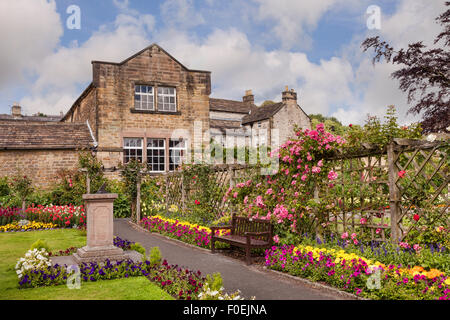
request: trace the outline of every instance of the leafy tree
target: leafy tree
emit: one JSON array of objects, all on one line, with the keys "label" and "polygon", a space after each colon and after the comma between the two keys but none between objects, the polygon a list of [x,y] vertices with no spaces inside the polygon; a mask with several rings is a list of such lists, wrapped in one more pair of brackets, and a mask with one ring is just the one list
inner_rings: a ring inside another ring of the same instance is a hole
[{"label": "leafy tree", "polygon": [[312,122],[312,128],[315,128],[319,123],[323,123],[326,131],[341,135],[344,135],[347,130],[347,127],[343,126],[343,125],[337,118],[324,116],[321,114],[312,114],[308,116],[311,118]]},{"label": "leafy tree", "polygon": [[260,107],[265,107],[263,106],[271,105],[275,104],[275,102],[271,100],[267,100],[263,102]]},{"label": "leafy tree", "polygon": [[[373,58],[374,64],[384,58],[386,62],[402,66],[399,70],[395,71],[391,76],[400,81],[400,89],[408,95],[408,104],[415,103],[409,110],[408,113],[415,114],[423,113],[423,119],[422,126],[425,132],[445,131],[450,123],[449,117],[450,109],[450,8],[435,19],[443,28],[442,32],[435,38],[434,44],[439,46],[432,48],[427,48],[422,41],[409,44],[407,50],[403,48],[397,51],[385,41],[381,41],[379,36],[368,38],[362,43],[363,50],[366,51],[373,47],[375,54]],[[445,5],[450,7],[450,2],[446,2]]]}]

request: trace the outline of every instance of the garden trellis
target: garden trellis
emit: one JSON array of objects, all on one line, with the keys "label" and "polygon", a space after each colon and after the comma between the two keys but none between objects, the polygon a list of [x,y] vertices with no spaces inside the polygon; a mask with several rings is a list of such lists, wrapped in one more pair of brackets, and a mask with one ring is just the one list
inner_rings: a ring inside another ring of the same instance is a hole
[{"label": "garden trellis", "polygon": [[[324,228],[321,233],[360,233],[369,231],[371,240],[400,242],[404,240],[410,233],[421,232],[421,228],[438,224],[448,228],[450,225],[448,211],[449,207],[448,190],[449,176],[448,141],[429,142],[421,140],[393,139],[388,146],[381,148],[365,144],[358,150],[339,150],[326,159],[338,176],[333,188],[327,188],[329,181],[318,183],[313,191],[315,198],[329,201],[326,212],[316,212],[316,217],[326,217],[315,224],[323,224]],[[226,213],[242,214],[225,197],[230,188],[249,180],[255,179],[265,180],[259,174],[261,168],[256,166],[236,165],[217,165],[205,166],[206,170],[201,174],[194,170],[195,166],[180,171],[156,175],[145,172],[141,173],[151,179],[157,179],[161,184],[162,206],[166,212],[173,206],[177,207],[183,215],[189,215],[195,210],[205,210],[205,223],[221,217]],[[292,176],[277,174],[285,188],[291,188]],[[139,192],[137,202],[137,220],[141,217],[139,201],[144,194]]]}]

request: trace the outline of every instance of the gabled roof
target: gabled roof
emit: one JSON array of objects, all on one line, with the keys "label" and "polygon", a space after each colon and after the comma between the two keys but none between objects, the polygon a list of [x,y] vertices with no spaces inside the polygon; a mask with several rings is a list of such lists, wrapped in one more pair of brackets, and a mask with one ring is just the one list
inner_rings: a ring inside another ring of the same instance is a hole
[{"label": "gabled roof", "polygon": [[86,123],[0,123],[0,150],[41,150],[86,149],[92,147],[94,142]]},{"label": "gabled roof", "polygon": [[251,110],[257,107],[256,106],[240,101],[229,100],[223,99],[218,99],[210,98],[210,111],[229,112],[234,113],[249,114],[250,110]]},{"label": "gabled roof", "polygon": [[131,56],[119,63],[115,62],[100,61],[96,60],[92,61],[92,63],[99,63],[116,65],[120,66],[124,64],[148,50],[154,47],[156,47],[167,55],[177,63],[183,68],[188,71],[206,73],[212,73],[209,71],[199,70],[195,70],[189,69],[186,67],[180,62],[165,50],[161,47],[155,43],[153,43],[135,54]]},{"label": "gabled roof", "polygon": [[243,118],[242,120],[242,124],[247,124],[259,121],[268,119],[272,117],[275,113],[276,114],[284,105],[283,101],[275,104],[267,105],[253,109],[251,113]]}]

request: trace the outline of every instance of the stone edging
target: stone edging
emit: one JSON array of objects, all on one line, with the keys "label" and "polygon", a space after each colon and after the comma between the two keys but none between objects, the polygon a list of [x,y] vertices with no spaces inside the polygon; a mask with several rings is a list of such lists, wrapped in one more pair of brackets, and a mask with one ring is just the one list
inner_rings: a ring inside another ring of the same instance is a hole
[{"label": "stone edging", "polygon": [[[335,293],[341,296],[355,300],[369,300],[371,299],[362,298],[355,295],[338,289],[331,286],[312,281],[285,273],[274,270],[269,269],[266,267],[258,267],[253,265],[249,268],[256,269],[261,272],[269,274],[273,274],[287,279],[296,281],[314,288],[324,290]],[[151,232],[142,227],[128,219],[128,224],[134,229],[143,232],[149,233],[156,236],[172,241],[176,242],[182,245],[209,253],[212,252],[208,249],[203,248],[190,244],[186,243],[182,241],[165,236],[158,233]],[[233,259],[233,261],[240,262],[239,260]],[[248,267],[245,263],[241,264]]]}]

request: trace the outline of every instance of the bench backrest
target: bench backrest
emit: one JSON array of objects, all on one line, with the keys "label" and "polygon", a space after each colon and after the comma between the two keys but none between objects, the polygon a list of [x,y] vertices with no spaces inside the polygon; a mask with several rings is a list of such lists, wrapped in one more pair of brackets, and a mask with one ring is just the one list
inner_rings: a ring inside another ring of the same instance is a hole
[{"label": "bench backrest", "polygon": [[253,237],[256,239],[267,240],[267,241],[271,239],[273,232],[273,226],[270,220],[258,219],[251,219],[243,217],[238,217],[233,215],[232,220],[231,227],[232,225],[231,234],[233,235],[244,236],[246,232],[270,232],[270,236]]}]

